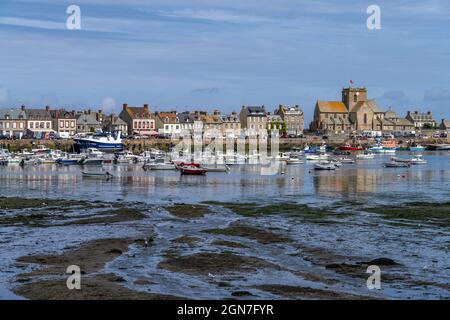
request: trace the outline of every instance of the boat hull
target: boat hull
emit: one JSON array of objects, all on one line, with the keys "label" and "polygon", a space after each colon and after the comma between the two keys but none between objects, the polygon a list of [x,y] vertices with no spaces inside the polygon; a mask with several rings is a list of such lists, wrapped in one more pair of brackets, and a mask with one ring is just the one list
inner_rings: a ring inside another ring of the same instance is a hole
[{"label": "boat hull", "polygon": [[124,149],[124,145],[123,143],[111,142],[106,142],[98,141],[87,139],[75,139],[75,148],[79,151],[83,150],[87,150],[89,148],[95,148],[101,151],[110,152],[123,151]]}]

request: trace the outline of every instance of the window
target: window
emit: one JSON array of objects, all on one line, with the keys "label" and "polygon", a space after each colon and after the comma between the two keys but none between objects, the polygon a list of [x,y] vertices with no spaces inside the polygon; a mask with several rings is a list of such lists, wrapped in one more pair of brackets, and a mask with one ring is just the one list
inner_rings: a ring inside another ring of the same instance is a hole
[{"label": "window", "polygon": [[75,121],[71,121],[71,126],[72,128],[75,127]]},{"label": "window", "polygon": [[21,129],[25,128],[24,127],[24,123],[22,122],[20,122],[19,127]]},{"label": "window", "polygon": [[15,121],[12,125],[14,130],[15,128],[16,130],[17,124]]},{"label": "window", "polygon": [[32,129],[34,128],[34,122],[30,122],[29,125],[31,130]]},{"label": "window", "polygon": [[356,103],[357,102],[357,98],[358,98],[356,94],[354,96],[354,102]]},{"label": "window", "polygon": [[68,128],[69,128],[69,121],[65,121],[65,127]]},{"label": "window", "polygon": [[10,126],[9,122],[6,123],[6,128],[8,129]]},{"label": "window", "polygon": [[61,128],[64,127],[64,121],[60,121],[60,126]]},{"label": "window", "polygon": [[364,124],[367,124],[367,114],[364,114]]},{"label": "window", "polygon": [[46,128],[49,129],[50,129],[50,122],[47,122],[46,124]]},{"label": "window", "polygon": [[39,127],[41,128],[45,128],[45,126],[44,122],[40,122]]}]

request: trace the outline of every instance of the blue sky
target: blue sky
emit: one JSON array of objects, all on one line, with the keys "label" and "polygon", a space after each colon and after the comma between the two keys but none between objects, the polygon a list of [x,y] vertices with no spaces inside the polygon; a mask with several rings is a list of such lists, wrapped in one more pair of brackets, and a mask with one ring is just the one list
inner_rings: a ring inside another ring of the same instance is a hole
[{"label": "blue sky", "polygon": [[[310,121],[316,100],[339,100],[341,88],[351,79],[358,85],[367,87],[371,98],[376,98],[382,108],[392,107],[403,116],[408,109],[432,110],[438,120],[450,115],[450,0],[400,0],[396,1],[326,0],[221,0],[77,0],[0,0],[0,107],[35,106],[51,105],[77,109],[87,108],[119,111],[123,102],[135,105],[149,104],[153,110],[175,109],[181,111],[190,108],[213,110],[218,107],[227,112],[240,110],[240,106],[264,104],[270,111],[280,104],[300,104]],[[81,7],[82,30],[66,30],[66,8],[73,3]],[[382,30],[367,30],[367,7],[372,4],[381,6]]]}]

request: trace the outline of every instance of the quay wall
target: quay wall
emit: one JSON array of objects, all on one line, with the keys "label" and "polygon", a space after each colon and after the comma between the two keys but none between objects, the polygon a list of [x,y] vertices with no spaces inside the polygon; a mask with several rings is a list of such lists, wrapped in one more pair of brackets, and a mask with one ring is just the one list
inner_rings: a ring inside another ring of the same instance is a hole
[{"label": "quay wall", "polygon": [[[12,152],[19,151],[23,149],[30,149],[35,148],[40,144],[52,149],[58,149],[69,152],[73,152],[74,148],[74,141],[70,139],[48,140],[42,140],[23,139],[19,140],[0,140],[0,147],[10,150]],[[307,144],[310,145],[319,145],[325,142],[328,146],[337,147],[347,142],[352,142],[348,138],[334,137],[330,137],[326,140],[322,140],[320,137],[308,136],[304,138],[288,138],[280,139],[280,150],[287,150],[293,147],[303,147]],[[155,148],[167,151],[177,143],[169,139],[156,139],[123,140],[127,149],[135,153],[139,153],[150,148]],[[417,139],[416,137],[415,142],[425,146],[431,146],[441,144],[450,144],[450,138],[432,139]],[[373,144],[373,140],[361,140],[360,142],[363,146]],[[396,140],[399,146],[410,141],[406,138]],[[270,142],[268,146],[270,149]]]}]

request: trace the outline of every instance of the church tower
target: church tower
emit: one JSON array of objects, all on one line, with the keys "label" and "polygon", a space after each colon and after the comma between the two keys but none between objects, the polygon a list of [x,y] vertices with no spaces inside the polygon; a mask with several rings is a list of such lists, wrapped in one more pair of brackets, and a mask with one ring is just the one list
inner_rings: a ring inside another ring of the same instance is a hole
[{"label": "church tower", "polygon": [[342,93],[342,101],[345,105],[346,106],[348,111],[350,112],[355,105],[359,102],[364,102],[368,100],[367,97],[367,90],[365,87],[361,88],[355,88],[349,87],[347,88],[343,88]]}]

